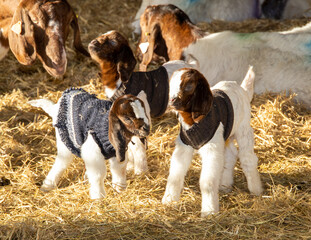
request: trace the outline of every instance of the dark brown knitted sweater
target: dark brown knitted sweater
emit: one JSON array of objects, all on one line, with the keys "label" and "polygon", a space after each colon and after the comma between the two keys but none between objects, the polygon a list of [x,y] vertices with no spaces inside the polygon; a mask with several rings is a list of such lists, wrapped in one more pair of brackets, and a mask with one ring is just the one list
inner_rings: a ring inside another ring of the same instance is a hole
[{"label": "dark brown knitted sweater", "polygon": [[145,72],[133,72],[128,82],[127,81],[124,85],[123,82],[115,93],[109,100],[114,101],[119,97],[126,94],[131,94],[137,96],[142,90],[146,93],[148,102],[150,106],[151,117],[158,117],[164,114],[166,110],[168,102],[169,94],[169,81],[167,72],[165,68],[162,66],[156,70]]},{"label": "dark brown knitted sweater", "polygon": [[187,131],[181,125],[180,133],[180,137],[183,143],[191,146],[195,149],[199,149],[208,142],[212,139],[221,121],[224,126],[224,138],[225,140],[230,136],[233,125],[234,117],[234,113],[231,101],[227,95],[223,91],[219,90],[213,90],[213,103],[210,112],[198,123],[193,124]]}]

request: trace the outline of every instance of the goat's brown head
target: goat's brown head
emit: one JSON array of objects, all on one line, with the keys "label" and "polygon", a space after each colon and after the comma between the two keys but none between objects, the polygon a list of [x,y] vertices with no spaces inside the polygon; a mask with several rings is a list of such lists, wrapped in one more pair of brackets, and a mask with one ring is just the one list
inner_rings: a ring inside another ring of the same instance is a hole
[{"label": "goat's brown head", "polygon": [[144,138],[148,136],[150,132],[150,120],[147,115],[143,101],[136,97],[132,95],[124,95],[115,100],[111,108],[109,115],[109,139],[112,144],[116,150],[116,156],[119,161],[123,161],[125,158],[125,154],[127,146],[133,136],[137,136],[141,138]]},{"label": "goat's brown head", "polygon": [[173,60],[180,60],[181,58],[182,48],[193,42],[195,37],[200,37],[203,32],[196,27],[190,20],[188,16],[181,9],[171,4],[166,5],[153,5],[146,8],[140,19],[141,35],[137,50],[137,56],[142,62],[140,66],[140,70],[145,70],[148,64],[153,60],[157,62],[160,60],[164,61]]},{"label": "goat's brown head", "polygon": [[[131,49],[127,40],[122,34],[116,31],[110,31],[93,40],[89,43],[88,48],[91,56],[93,60],[97,62],[101,66],[102,74],[106,75],[106,74],[110,75],[112,71],[114,81],[120,78],[124,82],[128,81],[134,69],[136,64],[136,60]],[[109,76],[102,76],[105,82],[105,77],[109,78]]]},{"label": "goat's brown head", "polygon": [[37,56],[49,74],[56,77],[60,77],[65,73],[67,63],[65,47],[65,42],[69,33],[69,25],[74,29],[74,47],[80,52],[89,57],[88,53],[84,48],[81,42],[77,17],[69,4],[66,0],[21,0],[14,13],[11,25],[11,31],[9,31],[9,43],[12,51],[19,62],[25,65],[31,65]]},{"label": "goat's brown head", "polygon": [[198,71],[192,68],[184,68],[177,71],[175,71],[171,78],[170,83],[170,106],[181,114],[184,120],[188,125],[192,125],[193,123],[198,122],[207,115],[211,108],[213,101],[213,96],[208,83],[204,76]]}]

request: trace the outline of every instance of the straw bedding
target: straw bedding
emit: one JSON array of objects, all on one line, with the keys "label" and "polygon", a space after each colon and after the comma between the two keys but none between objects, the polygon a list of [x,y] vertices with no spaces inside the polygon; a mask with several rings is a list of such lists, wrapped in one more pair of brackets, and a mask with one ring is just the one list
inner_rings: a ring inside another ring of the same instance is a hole
[{"label": "straw bedding", "polygon": [[[270,93],[255,96],[252,105],[252,125],[255,131],[255,150],[259,160],[259,169],[265,188],[264,194],[259,197],[253,196],[248,193],[245,179],[239,165],[235,170],[235,184],[232,193],[220,195],[220,213],[205,219],[200,218],[201,200],[198,182],[200,170],[200,160],[196,156],[186,177],[184,190],[180,201],[172,206],[166,207],[161,204],[169,168],[169,161],[179,129],[174,114],[168,114],[153,121],[152,133],[149,139],[148,156],[149,172],[143,176],[138,176],[128,173],[128,187],[126,192],[118,194],[111,187],[111,176],[109,170],[106,183],[107,197],[99,201],[90,200],[88,193],[89,186],[84,177],[84,165],[82,159],[76,158],[64,175],[57,189],[49,193],[39,192],[39,187],[53,164],[56,153],[54,130],[49,117],[39,109],[32,108],[26,102],[31,99],[44,97],[56,101],[67,87],[80,87],[105,99],[103,89],[97,76],[98,68],[91,60],[75,54],[72,48],[72,44],[68,44],[68,69],[63,79],[54,79],[47,74],[39,63],[28,67],[19,65],[11,53],[0,64],[0,223],[0,239],[7,239],[250,239],[311,239],[311,113],[302,106],[294,102],[291,96]],[[100,34],[113,29],[117,29],[127,36],[134,49],[136,43],[128,25],[138,9],[140,1],[100,0],[94,1],[72,0],[70,2],[78,15],[82,34],[82,40],[85,45]],[[199,24],[203,28],[210,31],[229,29],[239,31],[268,31],[284,29],[305,24],[308,20],[281,21],[255,20],[231,24],[218,21],[211,24]]]}]

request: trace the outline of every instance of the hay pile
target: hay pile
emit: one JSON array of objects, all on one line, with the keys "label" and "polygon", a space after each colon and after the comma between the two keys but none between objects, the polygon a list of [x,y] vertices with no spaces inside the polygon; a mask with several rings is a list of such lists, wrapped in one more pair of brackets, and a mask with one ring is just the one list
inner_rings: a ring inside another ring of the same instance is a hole
[{"label": "hay pile", "polygon": [[[167,208],[161,204],[169,168],[169,161],[179,129],[175,117],[169,114],[153,121],[152,133],[149,139],[148,158],[150,171],[144,176],[134,176],[128,173],[128,187],[126,192],[118,194],[112,189],[109,168],[106,184],[107,198],[99,201],[90,200],[88,194],[89,185],[84,179],[84,165],[82,160],[77,158],[63,176],[58,189],[49,193],[39,192],[39,187],[53,164],[56,151],[54,131],[50,118],[39,109],[31,108],[26,102],[31,99],[44,97],[56,101],[64,90],[71,86],[79,86],[103,98],[102,87],[97,77],[98,68],[91,60],[76,55],[69,44],[69,61],[67,73],[63,79],[56,80],[49,76],[38,63],[30,67],[20,66],[11,54],[0,63],[0,185],[11,184],[0,187],[0,239],[7,239],[204,239],[311,239],[311,113],[302,106],[294,102],[290,96],[272,94],[256,95],[252,103],[252,125],[255,131],[255,150],[259,160],[259,169],[265,189],[263,196],[259,197],[251,196],[247,190],[246,180],[239,166],[236,167],[234,191],[220,196],[220,213],[205,219],[200,218],[201,200],[198,182],[200,171],[200,160],[196,157],[186,177],[185,186],[180,202]],[[85,45],[98,35],[112,29],[117,29],[130,39],[132,46],[136,44],[128,24],[138,8],[140,1],[101,0],[95,1],[70,0],[78,14],[82,33],[82,40]],[[304,24],[307,20],[299,20],[283,22],[262,20],[231,24],[215,22],[209,26],[211,31],[226,29],[245,31],[284,29]]]}]

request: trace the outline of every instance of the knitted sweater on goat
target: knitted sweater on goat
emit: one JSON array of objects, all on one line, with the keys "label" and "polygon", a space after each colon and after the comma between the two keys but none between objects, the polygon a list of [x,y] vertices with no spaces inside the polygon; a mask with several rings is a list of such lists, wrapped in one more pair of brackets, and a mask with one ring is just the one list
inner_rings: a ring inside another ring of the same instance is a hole
[{"label": "knitted sweater on goat", "polygon": [[58,128],[61,139],[71,152],[81,158],[81,147],[88,137],[88,133],[90,133],[101,150],[101,152],[106,159],[108,159],[115,156],[115,150],[109,140],[108,134],[109,126],[108,121],[109,111],[112,105],[112,102],[98,99],[95,95],[89,93],[82,89],[70,88],[63,92],[60,102],[59,111],[57,116],[57,120],[55,126]]},{"label": "knitted sweater on goat", "polygon": [[133,72],[128,82],[122,83],[115,93],[110,99],[112,101],[125,94],[131,94],[136,96],[142,91],[146,92],[148,102],[150,107],[150,111],[151,117],[158,117],[164,114],[167,108],[168,101],[169,95],[169,83],[168,74],[165,68],[162,66],[156,70],[145,72]]},{"label": "knitted sweater on goat", "polygon": [[232,104],[230,99],[223,91],[219,90],[213,90],[213,103],[210,111],[200,122],[193,124],[187,131],[181,126],[180,133],[180,137],[183,143],[191,146],[195,149],[200,149],[204,145],[210,141],[213,137],[221,121],[224,127],[224,131],[223,135],[225,140],[230,136],[232,130],[234,118],[234,113]]}]

